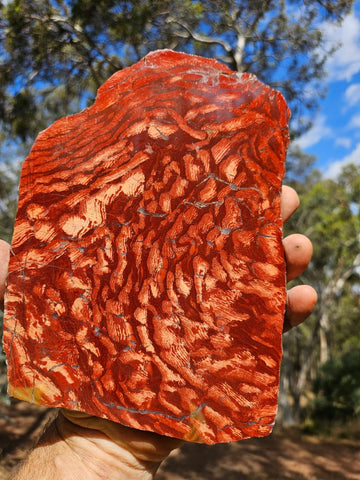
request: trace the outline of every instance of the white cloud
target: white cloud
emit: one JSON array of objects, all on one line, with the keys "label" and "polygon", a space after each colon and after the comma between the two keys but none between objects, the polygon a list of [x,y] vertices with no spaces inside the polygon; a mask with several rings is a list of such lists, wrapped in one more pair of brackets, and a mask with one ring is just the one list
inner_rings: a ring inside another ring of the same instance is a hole
[{"label": "white cloud", "polygon": [[328,169],[324,173],[325,178],[337,178],[339,175],[343,167],[351,163],[356,165],[360,165],[360,143],[358,143],[355,149],[349,154],[342,159],[338,161],[332,163]]},{"label": "white cloud", "polygon": [[354,115],[351,119],[348,126],[350,128],[360,128],[360,114],[356,114],[358,115]]},{"label": "white cloud", "polygon": [[326,119],[324,115],[316,115],[315,119],[311,128],[297,139],[295,142],[301,149],[305,149],[310,147],[318,143],[323,139],[331,136],[332,132],[331,128],[326,125]]},{"label": "white cloud", "polygon": [[327,63],[327,69],[329,73],[330,80],[334,81],[343,80],[351,81],[352,77],[360,71],[360,19],[356,17],[356,13],[353,12],[346,16],[341,26],[335,25],[327,22],[323,26],[325,36],[328,47],[341,44],[340,48],[330,57]]},{"label": "white cloud", "polygon": [[348,149],[351,147],[352,143],[352,139],[347,137],[339,137],[335,139],[335,145],[338,146],[343,147],[347,149]]},{"label": "white cloud", "polygon": [[351,107],[355,105],[360,102],[360,83],[355,83],[353,84],[352,84],[346,89],[345,94],[345,99],[347,103],[348,106]]}]

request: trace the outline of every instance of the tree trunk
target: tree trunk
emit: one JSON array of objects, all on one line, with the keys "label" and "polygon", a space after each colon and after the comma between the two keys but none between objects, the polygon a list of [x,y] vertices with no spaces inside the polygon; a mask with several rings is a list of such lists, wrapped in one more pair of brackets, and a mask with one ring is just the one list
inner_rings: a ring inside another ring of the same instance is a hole
[{"label": "tree trunk", "polygon": [[290,402],[289,387],[289,380],[288,375],[283,374],[280,378],[279,397],[278,401],[278,405],[279,409],[278,408],[277,422],[284,427],[291,427],[295,425],[295,421],[293,413],[292,406]]},{"label": "tree trunk", "polygon": [[320,365],[322,365],[328,361],[329,357],[328,333],[327,329],[322,326],[324,325],[321,325],[319,333],[320,339]]}]

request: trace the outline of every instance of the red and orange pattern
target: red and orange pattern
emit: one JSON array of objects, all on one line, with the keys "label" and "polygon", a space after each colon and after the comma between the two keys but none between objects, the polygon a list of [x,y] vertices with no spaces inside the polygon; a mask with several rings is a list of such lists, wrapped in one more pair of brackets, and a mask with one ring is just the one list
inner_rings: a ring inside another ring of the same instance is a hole
[{"label": "red and orange pattern", "polygon": [[271,432],[276,412],[281,348],[281,337],[285,300],[285,269],[280,211],[280,195],[288,136],[288,110],[283,97],[248,74],[237,74],[216,61],[169,51],[157,51],[110,78],[100,89],[95,104],[77,115],[61,119],[39,135],[23,167],[7,289],[4,342],[9,363],[9,394],[34,403],[83,411],[134,427],[198,442],[215,443],[265,435]]}]

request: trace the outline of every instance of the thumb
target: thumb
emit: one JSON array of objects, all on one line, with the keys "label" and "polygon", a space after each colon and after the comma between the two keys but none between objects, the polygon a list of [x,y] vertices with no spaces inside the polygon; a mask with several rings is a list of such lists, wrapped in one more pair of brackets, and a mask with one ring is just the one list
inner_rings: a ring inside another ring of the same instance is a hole
[{"label": "thumb", "polygon": [[4,297],[5,287],[6,278],[7,278],[9,258],[10,258],[10,245],[6,242],[2,240],[0,240],[0,306],[2,306]]}]

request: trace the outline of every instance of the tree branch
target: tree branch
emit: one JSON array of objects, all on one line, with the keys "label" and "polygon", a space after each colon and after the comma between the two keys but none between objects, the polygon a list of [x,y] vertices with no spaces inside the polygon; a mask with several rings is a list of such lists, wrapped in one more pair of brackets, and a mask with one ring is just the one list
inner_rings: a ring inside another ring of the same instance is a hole
[{"label": "tree branch", "polygon": [[[99,48],[97,43],[78,25],[69,22],[69,19],[59,14],[51,14],[45,19],[36,14],[32,13],[30,18],[42,23],[46,23],[56,25],[63,24],[70,35],[71,33],[76,37],[71,39],[71,42],[80,53],[80,49],[85,54],[88,66],[90,69],[95,80],[100,84],[102,80],[98,78],[96,73],[92,67],[92,58],[90,54],[90,50],[97,53],[101,57],[116,70],[122,69],[122,65],[118,65],[114,63],[111,57],[107,55],[105,50]],[[89,49],[85,48],[85,43],[91,48]]]},{"label": "tree branch", "polygon": [[182,36],[180,32],[175,34],[182,38],[187,38],[191,37],[194,40],[203,43],[207,44],[220,45],[228,54],[232,52],[232,48],[230,44],[224,40],[220,38],[211,37],[209,36],[197,33],[191,29],[188,25],[183,22],[181,22],[175,18],[171,17],[166,19],[167,24],[168,23],[176,24],[182,28],[188,33],[187,37]]}]

